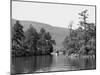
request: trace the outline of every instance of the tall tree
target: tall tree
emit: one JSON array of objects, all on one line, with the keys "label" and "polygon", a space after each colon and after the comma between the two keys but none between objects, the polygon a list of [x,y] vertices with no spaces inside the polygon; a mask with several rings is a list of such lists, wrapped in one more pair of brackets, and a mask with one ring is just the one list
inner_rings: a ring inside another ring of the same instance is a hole
[{"label": "tall tree", "polygon": [[71,21],[68,27],[69,31],[70,31],[70,35],[69,35],[71,38],[72,33],[73,21]]},{"label": "tall tree", "polygon": [[12,39],[13,49],[16,49],[16,46],[20,48],[22,47],[22,40],[25,38],[23,30],[23,26],[21,25],[19,21],[15,21],[17,22],[15,23],[13,28],[12,31]]},{"label": "tall tree", "polygon": [[81,25],[86,31],[87,24],[87,20],[88,16],[87,11],[89,10],[86,10],[82,11],[80,14],[79,12],[80,17],[79,18],[81,19],[80,23],[80,27]]},{"label": "tall tree", "polygon": [[38,34],[35,28],[31,25],[30,25],[29,29],[25,32],[26,34],[26,40],[25,41],[28,47],[29,52],[33,53],[34,54],[36,52],[37,48],[36,47],[38,38],[39,40]]}]

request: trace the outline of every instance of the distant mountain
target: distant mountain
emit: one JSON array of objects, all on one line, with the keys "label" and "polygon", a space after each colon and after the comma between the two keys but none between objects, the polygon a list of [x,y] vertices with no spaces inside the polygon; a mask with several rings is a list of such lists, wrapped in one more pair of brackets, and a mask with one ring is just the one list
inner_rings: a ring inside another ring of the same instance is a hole
[{"label": "distant mountain", "polygon": [[[66,28],[57,27],[47,24],[33,21],[31,21],[19,20],[22,25],[23,25],[24,29],[25,32],[29,27],[30,23],[35,29],[36,27],[37,32],[39,32],[41,28],[44,28],[47,32],[51,32],[49,33],[53,36],[52,37],[56,42],[56,46],[54,46],[56,50],[57,49],[62,49],[63,48],[63,44],[62,44],[66,36],[69,35],[69,30]],[[12,19],[12,27],[16,22],[16,20],[14,19]]]}]

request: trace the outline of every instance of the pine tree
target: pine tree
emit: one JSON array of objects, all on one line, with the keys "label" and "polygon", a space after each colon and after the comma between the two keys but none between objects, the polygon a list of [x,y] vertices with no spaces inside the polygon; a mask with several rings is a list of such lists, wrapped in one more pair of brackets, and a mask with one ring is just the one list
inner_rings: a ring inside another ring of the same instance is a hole
[{"label": "pine tree", "polygon": [[13,25],[15,26],[11,28],[13,28],[12,31],[12,43],[13,47],[11,48],[16,49],[17,49],[18,46],[19,49],[22,48],[22,41],[25,37],[24,36],[23,27],[20,23],[19,21],[15,21],[17,22]]},{"label": "pine tree", "polygon": [[38,34],[35,28],[31,25],[30,24],[30,28],[25,32],[26,34],[26,38],[25,42],[27,46],[29,51],[31,54],[35,54],[37,49],[36,47],[37,43],[38,38],[39,40]]}]

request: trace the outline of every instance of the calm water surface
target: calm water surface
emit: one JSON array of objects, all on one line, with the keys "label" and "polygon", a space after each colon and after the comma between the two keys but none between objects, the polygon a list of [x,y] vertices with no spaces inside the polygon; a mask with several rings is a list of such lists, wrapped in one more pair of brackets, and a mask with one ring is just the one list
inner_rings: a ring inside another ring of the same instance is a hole
[{"label": "calm water surface", "polygon": [[30,73],[41,72],[56,71],[63,71],[67,70],[65,71],[72,70],[82,70],[87,69],[85,70],[90,69],[94,69],[96,68],[95,64],[96,65],[95,61],[96,62],[95,58],[91,57],[87,58],[79,57],[69,57],[62,55],[57,56],[55,55],[42,55],[44,56],[40,56],[24,57],[15,57],[17,58],[13,57],[12,60],[12,73]]}]

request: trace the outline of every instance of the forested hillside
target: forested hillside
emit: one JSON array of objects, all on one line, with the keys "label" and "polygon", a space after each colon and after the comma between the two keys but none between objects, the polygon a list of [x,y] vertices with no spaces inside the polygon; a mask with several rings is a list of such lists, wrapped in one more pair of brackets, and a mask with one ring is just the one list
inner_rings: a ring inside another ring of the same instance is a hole
[{"label": "forested hillside", "polygon": [[[55,49],[62,49],[63,47],[63,41],[67,34],[68,36],[69,34],[69,30],[68,30],[66,26],[66,28],[56,27],[53,26],[48,24],[38,22],[32,21],[19,20],[21,25],[23,26],[23,31],[26,31],[29,27],[31,24],[37,31],[38,33],[42,27],[43,28],[47,31],[50,32],[51,35],[53,39],[55,39],[56,43],[55,47],[54,45]],[[16,20],[14,19],[12,19],[12,25],[13,27],[16,22]]]}]

